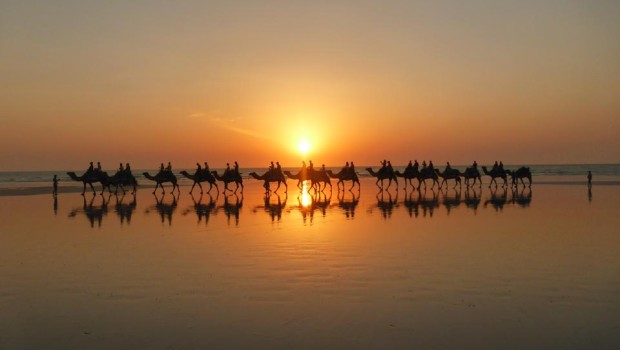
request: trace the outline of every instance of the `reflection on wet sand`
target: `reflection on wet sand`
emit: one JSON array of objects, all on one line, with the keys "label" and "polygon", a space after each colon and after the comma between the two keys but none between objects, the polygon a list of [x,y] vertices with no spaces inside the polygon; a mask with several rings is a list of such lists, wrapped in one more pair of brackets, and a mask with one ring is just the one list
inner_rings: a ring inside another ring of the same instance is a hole
[{"label": "reflection on wet sand", "polygon": [[309,218],[310,225],[313,223],[315,211],[319,211],[324,218],[327,214],[327,210],[331,204],[332,191],[330,191],[328,196],[324,191],[313,191],[310,193],[306,180],[303,184],[302,190],[297,197],[297,201],[298,205],[289,208],[288,212],[295,211],[299,211],[302,217],[303,223],[306,224]]},{"label": "reflection on wet sand", "polygon": [[397,191],[393,200],[392,195],[389,191],[380,190],[376,195],[376,199],[377,203],[369,208],[368,211],[371,215],[375,208],[379,209],[381,213],[383,218],[386,219],[391,218],[393,213],[394,209],[398,207],[398,191]]},{"label": "reflection on wet sand", "polygon": [[204,203],[202,202],[203,198],[203,194],[201,193],[197,201],[192,193],[190,193],[191,199],[192,197],[193,204],[188,207],[183,213],[183,215],[187,215],[188,213],[193,212],[196,214],[198,220],[197,223],[200,224],[204,217],[205,221],[205,224],[208,224],[211,215],[217,213],[217,201],[219,197],[219,192],[217,192],[215,200],[209,192],[206,193],[209,198],[208,202]]},{"label": "reflection on wet sand", "polygon": [[[281,220],[283,210],[286,206],[288,198],[288,193],[284,193],[284,199],[282,199],[279,193],[275,192],[270,192],[264,195],[263,201],[263,205],[259,205],[255,206],[253,211],[255,213],[261,209],[268,213],[271,218],[272,222]],[[272,201],[272,198],[275,198],[275,201]]]},{"label": "reflection on wet sand", "polygon": [[354,191],[348,190],[339,190],[337,195],[338,203],[333,204],[332,207],[337,206],[344,214],[347,219],[353,219],[355,216],[355,210],[359,203],[360,199],[360,191],[358,190],[356,195]]},{"label": "reflection on wet sand", "polygon": [[[528,209],[532,200],[532,189],[528,187],[509,189],[500,187],[483,190],[478,188],[454,189],[419,188],[405,191],[404,196],[395,191],[380,190],[375,194],[364,197],[357,191],[338,190],[333,202],[331,191],[314,191],[305,184],[291,202],[287,193],[252,194],[251,212],[266,212],[273,223],[281,221],[286,214],[299,213],[303,222],[312,224],[317,212],[323,217],[335,213],[343,213],[346,219],[354,219],[359,204],[365,200],[368,206],[367,215],[372,216],[377,214],[385,220],[391,219],[402,207],[410,218],[427,217],[432,218],[440,207],[446,207],[446,215],[450,215],[455,209],[462,207],[476,214],[482,202],[484,208],[492,208],[499,213],[508,205]],[[197,197],[190,194],[191,201],[183,211],[181,215],[186,216],[191,213],[196,214],[198,224],[202,223],[209,224],[211,217],[223,212],[229,226],[233,222],[237,227],[243,214],[244,195],[240,193],[230,193],[222,196],[218,193],[214,195],[208,193]],[[74,217],[81,213],[86,216],[92,227],[101,226],[104,218],[107,214],[111,195],[98,195],[90,198],[84,197],[82,206],[72,209],[69,213],[69,217]],[[172,226],[172,220],[181,199],[179,194],[169,195],[154,194],[155,203],[145,208],[145,215],[155,211],[160,217],[162,224],[166,222]],[[115,195],[114,212],[120,220],[121,226],[125,223],[130,224],[137,207],[137,195]],[[54,211],[59,206],[56,197],[54,203]]]},{"label": "reflection on wet sand", "polygon": [[120,200],[118,195],[115,195],[116,199],[115,208],[114,207],[115,212],[119,218],[121,225],[125,222],[129,225],[131,221],[132,216],[137,207],[136,193],[128,195],[131,197],[131,201],[128,203],[124,202],[126,196],[124,193],[120,196]]},{"label": "reflection on wet sand", "polygon": [[[83,213],[86,217],[90,223],[91,228],[94,228],[95,222],[101,227],[103,219],[103,217],[107,215],[108,211],[108,206],[111,195],[107,194],[107,200],[105,195],[93,195],[87,204],[86,196],[83,196],[83,206],[72,209],[67,216],[71,218],[77,217],[78,213]],[[101,201],[99,204],[95,204],[97,198],[101,197]]]},{"label": "reflection on wet sand", "polygon": [[[239,222],[240,213],[243,206],[243,191],[240,195],[235,192],[231,195],[224,195],[224,204],[220,207],[224,209],[225,216],[226,214],[228,225],[233,216],[235,220],[235,225],[238,226]],[[234,201],[231,200],[232,197],[234,197]]]},{"label": "reflection on wet sand", "polygon": [[148,214],[153,211],[157,211],[160,216],[162,225],[167,218],[170,227],[172,224],[172,218],[173,214],[176,210],[180,194],[171,194],[172,200],[169,202],[165,201],[166,195],[162,194],[160,198],[155,192],[153,195],[157,203],[146,209],[145,213]]}]

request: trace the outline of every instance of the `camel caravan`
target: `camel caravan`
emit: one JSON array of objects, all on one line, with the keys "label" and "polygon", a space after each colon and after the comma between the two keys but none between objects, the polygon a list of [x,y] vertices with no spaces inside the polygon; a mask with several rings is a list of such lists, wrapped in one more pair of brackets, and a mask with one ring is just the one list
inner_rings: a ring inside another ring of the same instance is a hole
[{"label": "camel caravan", "polygon": [[[384,190],[384,180],[389,181],[385,189],[389,189],[393,181],[398,189],[398,178],[404,178],[404,190],[409,186],[416,188],[412,180],[417,180],[417,188],[427,188],[427,180],[432,181],[431,188],[447,186],[450,180],[454,180],[454,187],[462,185],[461,177],[465,180],[466,187],[482,185],[481,174],[475,161],[471,166],[462,171],[452,168],[449,161],[443,171],[435,168],[432,161],[423,161],[421,167],[417,160],[413,163],[410,161],[403,171],[394,170],[390,161],[383,159],[381,168],[376,171],[371,168],[365,168],[369,174],[377,179],[375,185]],[[322,192],[328,187],[332,190],[331,179],[337,179],[337,190],[345,190],[345,181],[352,181],[349,190],[353,190],[357,183],[358,190],[362,187],[353,162],[349,162],[337,173],[326,169],[324,164],[317,170],[311,160],[307,166],[304,160],[300,169],[295,175],[290,171],[283,171],[279,162],[272,161],[266,172],[260,175],[255,172],[249,173],[249,177],[261,181],[266,192],[272,192],[270,184],[276,182],[277,186],[273,192],[278,191],[282,185],[288,191],[287,179],[297,180],[297,187],[301,189],[304,182],[308,183],[308,188],[317,192]],[[102,193],[107,189],[111,194],[113,185],[117,194],[119,188],[125,193],[125,186],[133,186],[132,194],[136,192],[137,183],[128,162],[124,168],[122,162],[116,173],[112,176],[102,170],[98,161],[96,169],[91,162],[89,167],[83,175],[79,176],[74,172],[67,173],[71,179],[83,183],[83,195],[88,184],[95,194],[93,183],[102,183]],[[209,183],[208,193],[215,187],[219,193],[218,182],[224,182],[224,191],[243,191],[243,179],[237,162],[231,167],[228,162],[222,175],[210,170],[207,162],[204,162],[204,167],[198,162],[194,175],[182,170],[180,175],[193,181],[190,194],[197,185],[203,194],[203,183]],[[496,162],[490,170],[482,166],[482,174],[489,176],[491,180],[489,187],[493,185],[498,186],[498,179],[503,180],[501,187],[508,187],[508,176],[511,176],[511,186],[518,186],[519,179],[524,187],[524,179],[528,179],[528,187],[532,182],[532,176],[529,167],[522,167],[513,171],[504,169],[503,162]],[[177,176],[172,172],[172,166],[169,161],[166,167],[161,162],[158,174],[153,175],[143,172],[143,177],[156,183],[153,193],[159,188],[165,193],[163,183],[172,183],[172,194],[176,190],[180,193]],[[227,187],[232,183],[236,184],[234,190]]]}]

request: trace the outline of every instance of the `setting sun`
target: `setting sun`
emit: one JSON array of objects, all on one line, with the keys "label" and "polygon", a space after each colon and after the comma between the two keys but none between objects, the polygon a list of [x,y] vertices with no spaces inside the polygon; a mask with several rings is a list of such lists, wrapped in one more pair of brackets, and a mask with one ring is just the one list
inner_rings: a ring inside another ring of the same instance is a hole
[{"label": "setting sun", "polygon": [[298,145],[298,150],[304,155],[308,154],[311,148],[311,144],[306,140],[301,140]]}]

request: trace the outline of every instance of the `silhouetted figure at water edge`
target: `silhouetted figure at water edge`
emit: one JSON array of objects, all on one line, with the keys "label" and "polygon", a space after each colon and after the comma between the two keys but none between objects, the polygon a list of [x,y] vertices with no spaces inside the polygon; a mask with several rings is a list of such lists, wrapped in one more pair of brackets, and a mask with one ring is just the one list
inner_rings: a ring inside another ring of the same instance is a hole
[{"label": "silhouetted figure at water edge", "polygon": [[591,187],[592,185],[592,175],[591,171],[588,171],[587,179],[588,183],[588,187]]},{"label": "silhouetted figure at water edge", "polygon": [[58,191],[58,183],[59,181],[57,175],[54,175],[53,178],[53,195],[56,196]]}]

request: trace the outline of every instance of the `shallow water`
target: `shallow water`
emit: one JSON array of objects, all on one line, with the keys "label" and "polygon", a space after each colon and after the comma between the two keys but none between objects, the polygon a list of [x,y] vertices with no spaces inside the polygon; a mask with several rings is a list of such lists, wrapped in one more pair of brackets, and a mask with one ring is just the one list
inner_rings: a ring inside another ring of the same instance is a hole
[{"label": "shallow water", "polygon": [[56,202],[48,195],[0,197],[0,349],[196,348],[347,349],[475,348],[479,349],[568,348],[572,349],[611,348],[620,343],[620,237],[617,233],[620,186],[594,186],[590,194],[585,186],[538,185],[515,192],[482,188],[474,191],[378,192],[371,179],[362,179],[362,192],[334,192],[317,196],[300,194],[291,181],[288,195],[264,197],[259,183],[248,181],[243,195],[188,196],[186,186],[179,197],[155,195],[143,187],[136,196],[83,196],[73,193],[59,195]]}]

